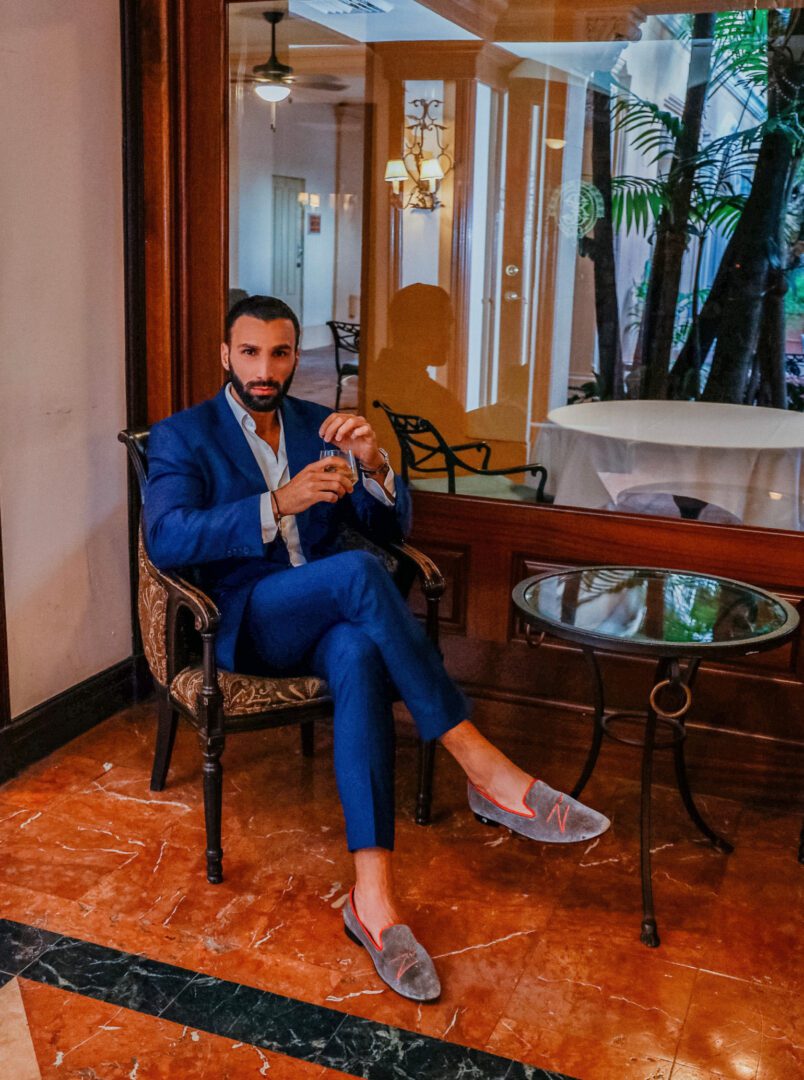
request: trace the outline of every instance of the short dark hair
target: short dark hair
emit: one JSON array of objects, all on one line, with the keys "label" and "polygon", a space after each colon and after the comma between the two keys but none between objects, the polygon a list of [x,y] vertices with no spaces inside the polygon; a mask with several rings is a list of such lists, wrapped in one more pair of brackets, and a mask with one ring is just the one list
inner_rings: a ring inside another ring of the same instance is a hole
[{"label": "short dark hair", "polygon": [[231,330],[236,320],[242,316],[249,316],[268,322],[280,319],[290,320],[294,328],[296,349],[299,345],[300,335],[300,323],[294,311],[283,301],[275,297],[259,295],[252,295],[241,299],[231,307],[226,317],[224,339],[227,345],[231,345]]}]

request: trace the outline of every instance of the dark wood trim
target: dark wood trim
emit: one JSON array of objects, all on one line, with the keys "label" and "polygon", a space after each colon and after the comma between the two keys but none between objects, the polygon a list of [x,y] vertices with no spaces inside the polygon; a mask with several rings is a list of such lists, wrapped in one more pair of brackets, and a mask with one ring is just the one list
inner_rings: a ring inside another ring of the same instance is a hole
[{"label": "dark wood trim", "polygon": [[183,408],[215,395],[221,385],[220,349],[228,284],[228,22],[224,0],[179,0],[177,69],[180,74],[179,94],[180,138],[179,202],[177,207],[178,249],[177,277],[180,286],[179,353]]},{"label": "dark wood trim", "polygon": [[4,732],[10,752],[10,767],[5,779],[45,756],[115,713],[150,693],[149,680],[145,676],[141,664],[134,657],[130,657],[89,678],[20,715]]},{"label": "dark wood trim", "polygon": [[[126,421],[129,428],[144,426],[148,420],[145,233],[145,182],[143,132],[140,4],[133,0],[120,0],[123,121],[123,168],[124,228]],[[128,471],[128,533],[132,653],[141,657],[142,645],[137,607],[138,569],[136,556],[140,509],[139,487],[129,464]]]},{"label": "dark wood trim", "polygon": [[147,418],[149,423],[164,418],[181,406],[178,377],[176,261],[175,251],[177,118],[176,113],[177,84],[173,3],[169,0],[130,0],[129,6],[137,10],[129,18],[129,27],[137,33],[139,87],[135,91],[141,108],[143,209],[144,244],[142,252],[146,318],[145,335],[145,359],[147,363]]},{"label": "dark wood trim", "polygon": [[[462,552],[442,559],[448,595],[465,598],[460,617],[445,620],[442,642],[449,670],[475,698],[496,703],[491,715],[519,705],[561,710],[569,719],[589,712],[592,696],[588,672],[579,649],[549,639],[538,649],[530,649],[512,612],[511,590],[519,580],[534,573],[574,565],[614,562],[664,566],[737,578],[777,592],[804,613],[804,581],[801,574],[802,537],[798,534],[731,526],[719,526],[634,515],[514,503],[414,492],[414,543],[438,562],[442,553]],[[691,719],[690,760],[705,786],[697,789],[749,798],[775,805],[800,798],[804,785],[804,742],[800,718],[804,709],[804,684],[800,640],[775,651],[730,662],[706,663],[697,682]],[[648,696],[654,665],[636,657],[601,655],[608,705],[621,710],[641,710]],[[540,740],[562,739],[560,732],[533,733]],[[720,755],[708,774],[707,755]]]}]

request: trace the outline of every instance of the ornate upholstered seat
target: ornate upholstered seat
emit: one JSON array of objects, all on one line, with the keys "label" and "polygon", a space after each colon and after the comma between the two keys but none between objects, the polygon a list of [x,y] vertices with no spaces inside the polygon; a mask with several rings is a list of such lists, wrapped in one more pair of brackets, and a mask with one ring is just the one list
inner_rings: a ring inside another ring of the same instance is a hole
[{"label": "ornate upholstered seat", "polygon": [[[216,666],[214,643],[220,615],[215,604],[201,589],[176,574],[160,571],[149,558],[140,531],[138,547],[138,612],[144,653],[155,684],[159,706],[159,722],[151,785],[152,791],[164,789],[180,712],[200,733],[204,757],[204,796],[207,837],[207,878],[212,883],[223,881],[221,840],[222,754],[227,734],[299,723],[305,757],[313,754],[314,721],[331,716],[332,704],[325,681],[308,674],[284,678],[225,671]],[[405,543],[381,552],[389,570],[404,594],[418,575],[427,601],[427,630],[436,645],[438,636],[438,605],[444,589],[444,580],[432,560]],[[421,824],[429,823],[434,751],[433,743],[421,743],[416,819]],[[118,437],[126,446],[142,492],[147,481],[147,429],[121,432]],[[343,535],[344,547],[366,546],[378,552],[376,545],[352,533]]]}]

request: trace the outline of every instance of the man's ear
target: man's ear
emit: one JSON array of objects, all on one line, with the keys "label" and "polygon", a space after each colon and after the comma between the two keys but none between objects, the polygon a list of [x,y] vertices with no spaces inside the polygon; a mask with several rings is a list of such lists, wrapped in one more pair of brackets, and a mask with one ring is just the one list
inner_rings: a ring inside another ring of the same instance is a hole
[{"label": "man's ear", "polygon": [[229,371],[229,347],[225,342],[221,342],[221,361],[222,365],[226,371]]}]

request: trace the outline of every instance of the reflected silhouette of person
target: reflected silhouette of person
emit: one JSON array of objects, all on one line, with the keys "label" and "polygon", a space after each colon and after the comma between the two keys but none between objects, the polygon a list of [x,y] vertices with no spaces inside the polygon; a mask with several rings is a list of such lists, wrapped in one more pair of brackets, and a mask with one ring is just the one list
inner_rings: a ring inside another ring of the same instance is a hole
[{"label": "reflected silhouette of person", "polygon": [[379,353],[374,367],[377,393],[396,412],[420,416],[432,421],[449,444],[465,441],[466,413],[461,403],[449,389],[430,375],[428,368],[448,369],[454,361],[454,341],[455,315],[449,294],[439,286],[417,283],[404,287],[393,297],[389,309],[389,330],[390,344]]},{"label": "reflected silhouette of person", "polygon": [[455,344],[456,319],[451,297],[441,286],[416,283],[399,290],[389,305],[389,346],[380,351],[374,367],[376,394],[396,412],[420,416],[432,422],[448,444],[455,445],[474,439],[494,440],[517,447],[510,461],[497,460],[494,464],[512,464],[521,460],[526,453],[526,428],[525,405],[528,369],[519,363],[505,365],[501,356],[498,392],[502,397],[494,404],[467,411],[463,402],[427,369],[435,368],[447,370],[456,363]]}]

